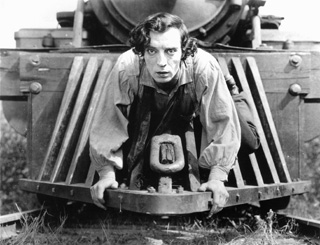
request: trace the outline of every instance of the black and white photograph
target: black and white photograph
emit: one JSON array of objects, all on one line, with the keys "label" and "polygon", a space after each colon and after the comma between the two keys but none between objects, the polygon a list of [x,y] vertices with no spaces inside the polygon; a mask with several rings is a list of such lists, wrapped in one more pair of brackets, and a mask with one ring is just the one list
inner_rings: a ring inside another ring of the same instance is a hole
[{"label": "black and white photograph", "polygon": [[167,245],[171,244],[204,245],[320,245],[320,30],[319,0],[28,0],[0,0],[0,245],[49,244]]}]

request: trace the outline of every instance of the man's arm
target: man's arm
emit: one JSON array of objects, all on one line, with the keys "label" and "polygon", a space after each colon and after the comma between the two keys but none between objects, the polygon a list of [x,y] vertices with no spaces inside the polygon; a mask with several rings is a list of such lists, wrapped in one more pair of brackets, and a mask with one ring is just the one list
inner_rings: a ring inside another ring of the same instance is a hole
[{"label": "man's arm", "polygon": [[241,129],[241,144],[239,154],[251,154],[259,148],[260,144],[260,139],[258,134],[257,129],[254,123],[253,113],[248,99],[247,98],[247,94],[243,91],[239,92],[239,90],[232,75],[228,74],[224,75],[229,90],[235,104],[238,115],[239,120]]},{"label": "man's arm", "polygon": [[199,78],[206,87],[201,99],[200,119],[203,129],[201,141],[201,153],[199,159],[199,165],[204,168],[210,169],[209,180],[201,185],[199,191],[213,191],[213,206],[210,214],[220,211],[227,201],[229,196],[224,184],[227,179],[230,170],[233,166],[240,146],[241,131],[236,109],[220,68],[215,60],[212,57]]},{"label": "man's arm", "polygon": [[[112,71],[106,80],[95,114],[90,134],[90,154],[91,160],[95,167],[99,175],[99,180],[91,189],[92,199],[97,206],[105,209],[103,197],[105,189],[110,188],[117,188],[118,184],[115,177],[115,168],[122,169],[123,165],[122,150],[122,145],[128,138],[127,126],[128,122],[127,117],[132,99],[128,83],[128,78],[124,68],[126,64],[131,62],[126,60],[128,53],[123,54],[125,55],[120,56]],[[131,56],[129,53],[129,60]]]}]

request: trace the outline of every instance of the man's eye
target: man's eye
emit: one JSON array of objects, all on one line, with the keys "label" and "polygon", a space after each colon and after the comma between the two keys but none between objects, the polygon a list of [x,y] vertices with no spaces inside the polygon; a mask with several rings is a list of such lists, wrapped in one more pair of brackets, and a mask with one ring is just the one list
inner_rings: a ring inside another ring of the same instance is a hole
[{"label": "man's eye", "polygon": [[147,49],[147,53],[150,55],[152,55],[156,53],[155,50],[151,49]]},{"label": "man's eye", "polygon": [[170,56],[171,55],[175,54],[176,50],[177,49],[168,49],[167,52]]}]

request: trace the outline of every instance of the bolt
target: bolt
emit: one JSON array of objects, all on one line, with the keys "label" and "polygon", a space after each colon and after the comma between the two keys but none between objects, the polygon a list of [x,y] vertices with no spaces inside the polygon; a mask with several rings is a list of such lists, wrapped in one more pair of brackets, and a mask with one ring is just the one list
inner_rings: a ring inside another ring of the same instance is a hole
[{"label": "bolt", "polygon": [[53,192],[51,193],[55,193],[55,188],[53,187],[51,191]]},{"label": "bolt", "polygon": [[262,192],[260,190],[258,193],[258,199],[261,199],[262,195]]},{"label": "bolt", "polygon": [[206,28],[205,30],[202,26],[201,28],[200,26],[199,31],[202,35],[202,36],[206,36],[207,34]]},{"label": "bolt", "polygon": [[70,195],[73,196],[74,196],[74,190],[72,188],[70,191]]},{"label": "bolt", "polygon": [[39,183],[36,187],[37,191],[41,190],[40,189],[40,187]]},{"label": "bolt", "polygon": [[300,94],[302,89],[300,85],[296,83],[291,85],[290,85],[289,89],[289,93],[293,96],[296,96]]},{"label": "bolt", "polygon": [[276,194],[277,196],[280,195],[280,190],[278,186],[276,189]]},{"label": "bolt", "polygon": [[179,186],[177,189],[177,193],[183,193],[184,189],[182,186]]},{"label": "bolt", "polygon": [[296,192],[295,191],[295,188],[292,188],[292,193]]},{"label": "bolt", "polygon": [[30,61],[33,66],[39,66],[40,64],[40,57],[38,55],[34,55],[30,57]]},{"label": "bolt", "polygon": [[32,82],[34,83],[31,83],[29,87],[29,91],[33,94],[39,94],[42,90],[42,86],[41,84],[37,82]]},{"label": "bolt", "polygon": [[239,202],[240,198],[240,194],[236,194],[236,202]]},{"label": "bolt", "polygon": [[289,57],[289,61],[290,65],[291,65],[295,67],[301,66],[300,65],[302,61],[302,60],[301,56],[294,54],[295,55],[292,55]]},{"label": "bolt", "polygon": [[232,9],[237,10],[241,9],[242,3],[242,1],[240,0],[231,0],[230,3],[230,5]]},{"label": "bolt", "polygon": [[120,195],[118,196],[119,200],[119,213],[122,213],[122,205],[123,195]]},{"label": "bolt", "polygon": [[2,56],[4,57],[8,55],[8,52],[6,51],[1,51],[1,56]]},{"label": "bolt", "polygon": [[282,49],[288,49],[289,50],[294,48],[294,42],[293,41],[288,39],[289,40],[286,40],[283,44]]},{"label": "bolt", "polygon": [[151,186],[147,188],[148,193],[155,193],[156,191],[154,187]]}]

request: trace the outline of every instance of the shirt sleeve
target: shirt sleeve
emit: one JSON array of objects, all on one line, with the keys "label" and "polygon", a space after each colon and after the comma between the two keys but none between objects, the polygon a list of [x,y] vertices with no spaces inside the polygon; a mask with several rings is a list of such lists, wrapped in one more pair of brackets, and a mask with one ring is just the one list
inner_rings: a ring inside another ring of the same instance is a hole
[{"label": "shirt sleeve", "polygon": [[128,139],[128,134],[127,130],[128,122],[127,116],[133,99],[132,90],[130,89],[128,71],[126,68],[131,63],[132,59],[132,51],[128,51],[120,56],[112,70],[107,78],[100,97],[96,110],[93,122],[91,127],[89,143],[90,143],[90,154],[91,160],[99,174],[100,178],[111,175],[110,172],[114,171],[114,167],[121,170],[123,166],[122,144]]},{"label": "shirt sleeve", "polygon": [[201,58],[202,62],[206,60],[207,61],[203,69],[197,71],[199,80],[197,83],[201,88],[202,93],[200,101],[200,119],[202,126],[201,149],[201,153],[199,159],[199,166],[210,170],[209,180],[214,179],[226,181],[230,170],[233,166],[240,146],[241,135],[241,131],[236,109],[220,68],[214,57],[207,53],[206,59]]},{"label": "shirt sleeve", "polygon": [[251,106],[250,106],[246,93],[243,91],[238,94],[233,95],[232,97],[236,107],[239,119],[241,130],[241,144],[239,152],[241,154],[250,154],[257,150],[259,148],[260,144],[260,138],[255,124]]}]

